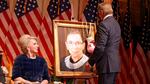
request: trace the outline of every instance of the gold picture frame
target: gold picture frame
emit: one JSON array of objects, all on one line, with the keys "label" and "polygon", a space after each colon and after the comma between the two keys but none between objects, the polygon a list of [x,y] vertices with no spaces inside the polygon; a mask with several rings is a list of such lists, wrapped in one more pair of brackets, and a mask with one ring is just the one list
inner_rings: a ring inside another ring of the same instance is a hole
[{"label": "gold picture frame", "polygon": [[55,75],[59,77],[64,77],[79,78],[89,78],[95,76],[95,73],[91,72],[81,71],[64,71],[60,69],[61,64],[60,64],[62,59],[63,59],[64,56],[67,56],[66,53],[67,55],[67,51],[65,45],[65,41],[67,33],[72,30],[78,30],[82,32],[83,36],[87,38],[88,37],[92,37],[94,40],[94,36],[96,31],[96,25],[94,23],[82,22],[69,21],[63,20],[54,20],[53,22],[54,38],[54,48],[55,64]]}]

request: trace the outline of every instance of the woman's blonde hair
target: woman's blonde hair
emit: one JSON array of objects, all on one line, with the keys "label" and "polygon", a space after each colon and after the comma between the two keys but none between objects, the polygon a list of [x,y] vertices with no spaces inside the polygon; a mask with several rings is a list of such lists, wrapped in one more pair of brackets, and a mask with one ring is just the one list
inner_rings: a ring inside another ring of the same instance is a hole
[{"label": "woman's blonde hair", "polygon": [[103,10],[105,15],[109,14],[113,14],[113,12],[112,5],[108,3],[100,3],[99,5],[98,3],[98,8],[99,12],[101,10]]},{"label": "woman's blonde hair", "polygon": [[33,39],[37,40],[37,38],[35,37],[33,37],[27,34],[23,35],[19,38],[19,39],[18,43],[22,51],[22,52],[26,54],[28,52],[27,47],[30,40]]}]

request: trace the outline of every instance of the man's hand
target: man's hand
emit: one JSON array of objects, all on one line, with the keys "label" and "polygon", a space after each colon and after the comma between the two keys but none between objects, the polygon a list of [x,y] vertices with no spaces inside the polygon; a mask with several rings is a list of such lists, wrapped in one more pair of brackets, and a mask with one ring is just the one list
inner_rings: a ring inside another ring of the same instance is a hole
[{"label": "man's hand", "polygon": [[95,43],[94,38],[90,36],[90,37],[87,38],[87,51],[91,54],[92,54],[95,48]]},{"label": "man's hand", "polygon": [[93,42],[89,42],[87,45],[87,51],[92,54],[95,48],[95,44]]}]

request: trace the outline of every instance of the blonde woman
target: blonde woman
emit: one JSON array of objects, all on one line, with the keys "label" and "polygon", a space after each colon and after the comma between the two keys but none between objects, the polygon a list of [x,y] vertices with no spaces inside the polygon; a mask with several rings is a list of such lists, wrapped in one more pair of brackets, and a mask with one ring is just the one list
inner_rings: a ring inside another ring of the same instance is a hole
[{"label": "blonde woman", "polygon": [[19,38],[19,42],[18,43],[23,53],[18,56],[17,57],[15,60],[13,67],[12,78],[14,81],[23,83],[28,84],[32,84],[34,82],[42,84],[48,84],[49,79],[47,63],[46,62],[43,58],[37,55],[39,46],[37,40],[37,38],[35,37],[33,37],[29,35],[26,34],[24,35]]}]

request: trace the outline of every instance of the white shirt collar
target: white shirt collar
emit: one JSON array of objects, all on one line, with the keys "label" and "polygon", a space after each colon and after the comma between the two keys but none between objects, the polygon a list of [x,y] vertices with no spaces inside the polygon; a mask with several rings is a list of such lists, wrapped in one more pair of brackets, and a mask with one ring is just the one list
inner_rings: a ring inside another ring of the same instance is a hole
[{"label": "white shirt collar", "polygon": [[113,16],[113,14],[109,14],[105,16],[103,20],[105,20],[107,17],[112,16]]},{"label": "white shirt collar", "polygon": [[85,64],[88,60],[89,58],[84,54],[82,58],[76,63],[71,63],[70,61],[70,57],[72,56],[67,56],[65,59],[65,64],[67,68],[71,69],[75,69],[79,68]]}]

